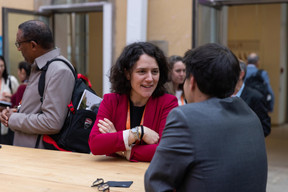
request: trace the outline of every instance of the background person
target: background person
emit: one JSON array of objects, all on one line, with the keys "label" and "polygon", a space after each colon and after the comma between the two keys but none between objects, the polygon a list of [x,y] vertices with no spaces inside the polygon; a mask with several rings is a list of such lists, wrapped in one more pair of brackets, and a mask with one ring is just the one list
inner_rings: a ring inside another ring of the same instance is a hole
[{"label": "background person", "polygon": [[22,54],[26,62],[28,62],[31,66],[31,72],[25,92],[22,99],[21,108],[17,114],[14,109],[4,109],[1,114],[0,118],[2,123],[14,131],[14,141],[12,145],[35,148],[45,148],[41,138],[37,136],[45,134],[57,134],[61,129],[65,120],[68,110],[67,106],[70,102],[75,82],[75,78],[69,67],[64,63],[60,61],[52,62],[46,72],[46,76],[45,87],[43,97],[43,102],[41,102],[39,93],[38,92],[38,86],[41,70],[50,59],[57,58],[66,59],[60,55],[60,50],[54,46],[53,35],[47,24],[41,21],[35,20],[30,20],[19,25],[16,37],[16,47]]},{"label": "background person", "polygon": [[12,107],[14,107],[18,106],[21,101],[25,90],[27,85],[29,76],[30,76],[31,68],[30,64],[27,62],[23,61],[18,64],[18,77],[21,83],[21,84],[18,88],[16,92],[12,95],[11,99]]},{"label": "background person", "polygon": [[[257,54],[255,53],[251,53],[247,58],[247,64],[248,62],[247,68],[247,72],[245,78],[245,82],[250,77],[256,74],[259,69],[258,70],[259,62],[259,58]],[[267,99],[266,97],[268,104],[268,110],[269,112],[273,112],[274,104],[274,94],[271,86],[270,83],[269,77],[267,71],[263,70],[261,74],[261,76],[266,83],[268,87],[268,89],[269,95]]]},{"label": "background person", "polygon": [[[19,85],[18,81],[17,80],[14,76],[8,74],[6,62],[3,56],[0,56],[0,101],[9,102],[10,104],[12,94],[15,93]],[[13,141],[13,132],[6,126],[2,124],[0,124],[0,143],[5,144],[11,145]],[[4,104],[3,106],[0,106],[0,111],[1,111],[5,108]]]},{"label": "background person", "polygon": [[0,88],[0,100],[8,102],[12,101],[11,100],[11,95],[16,92],[17,88],[18,88],[19,84],[17,80],[14,76],[8,74],[7,70],[7,66],[5,60],[3,56],[0,56],[0,83],[1,87]]},{"label": "background person", "polygon": [[243,61],[239,61],[240,63],[241,72],[240,73],[238,82],[235,89],[234,95],[242,98],[256,114],[259,118],[261,122],[263,129],[264,135],[265,137],[269,135],[271,131],[271,119],[268,113],[267,105],[265,97],[259,92],[256,90],[249,87],[245,85],[244,80],[246,72],[246,65]]},{"label": "background person", "polygon": [[266,191],[267,176],[267,158],[262,126],[257,116],[242,99],[235,97],[230,97],[233,93],[239,77],[240,69],[238,60],[232,52],[227,48],[218,44],[210,43],[186,52],[184,59],[186,66],[186,79],[184,85],[184,91],[188,104],[175,108],[169,113],[161,141],[151,162],[145,174],[145,189],[150,192],[157,191],[189,191],[205,192],[209,191],[222,192],[262,192]]},{"label": "background person", "polygon": [[169,80],[165,85],[166,88],[168,93],[176,96],[177,97],[179,106],[186,104],[183,88],[186,72],[186,67],[184,63],[181,61],[183,60],[182,57],[175,55],[171,56],[170,56],[168,60],[168,64],[170,69],[169,76]]},{"label": "background person", "polygon": [[151,161],[160,140],[166,122],[166,118],[171,109],[178,106],[176,97],[169,94],[165,94],[165,90],[164,85],[167,80],[168,72],[168,68],[166,59],[163,53],[159,48],[152,44],[147,42],[138,42],[126,46],[117,61],[112,67],[110,75],[111,88],[113,93],[105,94],[98,111],[97,118],[90,134],[89,143],[91,151],[94,155],[114,155],[118,154],[123,155],[130,161]]}]

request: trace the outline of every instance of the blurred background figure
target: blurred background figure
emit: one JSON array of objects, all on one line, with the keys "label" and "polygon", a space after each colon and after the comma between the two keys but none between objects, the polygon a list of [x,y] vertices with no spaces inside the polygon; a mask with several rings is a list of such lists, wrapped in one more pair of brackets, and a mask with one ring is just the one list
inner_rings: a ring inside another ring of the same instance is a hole
[{"label": "blurred background figure", "polygon": [[[19,85],[18,81],[17,80],[14,76],[8,74],[5,60],[3,56],[0,56],[0,101],[9,102],[11,102],[11,97],[13,93],[15,93]],[[12,144],[13,140],[13,132],[7,127],[2,124],[0,124],[1,125],[0,134],[0,143],[5,144]],[[6,107],[2,105],[1,104],[0,111],[1,111]]]},{"label": "blurred background figure", "polygon": [[168,61],[169,69],[170,69],[169,76],[169,81],[165,84],[166,90],[167,88],[167,93],[171,94],[176,96],[178,100],[178,105],[180,106],[186,104],[185,96],[184,95],[183,86],[185,78],[186,72],[186,67],[184,63],[182,62],[183,58],[179,56],[175,55],[169,57]]},{"label": "blurred background figure", "polygon": [[3,56],[0,56],[0,100],[3,101],[9,102],[11,101],[11,97],[13,93],[15,93],[19,85],[18,81],[17,80],[14,76],[8,74],[5,60]]},{"label": "blurred background figure", "polygon": [[[259,70],[258,68],[259,66],[259,56],[255,53],[251,53],[247,58],[247,71],[246,75],[245,80],[246,85],[249,86],[248,83],[248,79],[253,76],[257,76],[256,75]],[[261,76],[263,80],[267,86],[268,92],[269,93],[266,97],[268,110],[269,112],[273,112],[274,104],[274,94],[272,89],[267,71],[263,70],[261,70]]]},{"label": "blurred background figure", "polygon": [[238,82],[235,89],[234,95],[242,98],[256,114],[260,120],[261,122],[264,134],[265,137],[269,135],[271,131],[271,119],[268,113],[267,102],[265,98],[260,92],[245,85],[244,81],[246,73],[247,68],[245,62],[240,60],[240,62],[239,60],[241,70],[240,73]]},{"label": "blurred background figure", "polygon": [[23,61],[19,63],[18,68],[18,78],[21,84],[18,88],[16,92],[16,93],[13,94],[11,98],[12,107],[15,107],[19,105],[20,101],[21,101],[25,90],[27,85],[28,79],[30,75],[31,70],[31,66],[27,62]]}]

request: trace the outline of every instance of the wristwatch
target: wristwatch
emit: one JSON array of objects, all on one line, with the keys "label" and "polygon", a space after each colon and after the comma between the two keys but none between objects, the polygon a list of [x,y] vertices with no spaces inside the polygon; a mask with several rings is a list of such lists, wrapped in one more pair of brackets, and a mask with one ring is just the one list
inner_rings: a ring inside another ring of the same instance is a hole
[{"label": "wristwatch", "polygon": [[132,133],[135,140],[136,141],[140,141],[138,127],[133,128],[131,129],[131,133]]}]

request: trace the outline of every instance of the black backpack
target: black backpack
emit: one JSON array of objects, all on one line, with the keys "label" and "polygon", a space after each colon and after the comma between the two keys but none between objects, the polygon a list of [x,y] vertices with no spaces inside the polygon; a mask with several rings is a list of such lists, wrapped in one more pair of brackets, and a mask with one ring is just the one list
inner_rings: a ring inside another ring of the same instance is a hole
[{"label": "black backpack", "polygon": [[[78,104],[85,89],[86,89],[96,95],[97,95],[91,87],[90,81],[84,76],[80,74],[77,75],[75,71],[68,62],[60,58],[56,58],[49,61],[47,63],[42,69],[41,75],[39,79],[38,90],[39,94],[41,97],[41,102],[43,102],[43,95],[45,84],[45,78],[46,72],[50,64],[54,61],[61,61],[65,63],[69,67],[73,73],[75,77],[75,83],[72,95],[71,102],[68,106],[69,110],[63,126],[61,130],[58,134],[50,135],[43,135],[43,141],[45,148],[50,149],[56,150],[77,152],[86,153],[90,153],[90,149],[88,143],[89,135],[95,121],[98,110],[100,103],[92,110],[81,109],[77,110],[76,108]],[[36,144],[35,148],[38,148],[41,136],[39,134]],[[88,82],[89,86],[85,83]]]},{"label": "black backpack", "polygon": [[257,90],[259,92],[263,95],[266,100],[267,108],[268,110],[270,107],[270,103],[272,99],[272,97],[270,93],[269,94],[268,86],[264,79],[263,80],[262,74],[261,76],[263,70],[258,70],[256,74],[252,75],[248,78],[245,81],[245,85]]}]

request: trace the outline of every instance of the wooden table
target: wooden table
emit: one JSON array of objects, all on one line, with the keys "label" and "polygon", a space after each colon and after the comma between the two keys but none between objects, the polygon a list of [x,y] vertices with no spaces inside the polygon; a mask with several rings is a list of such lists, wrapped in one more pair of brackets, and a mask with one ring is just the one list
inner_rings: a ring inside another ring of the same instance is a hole
[{"label": "wooden table", "polygon": [[91,154],[87,154],[66,152],[55,151],[2,145],[0,152],[0,191],[7,192],[27,192],[49,192],[67,192],[74,192],[98,191],[97,187],[92,188],[91,185],[97,178],[102,178],[106,181],[133,181],[133,184],[128,188],[121,188],[111,187],[109,192],[131,191],[135,192],[139,191],[144,192],[144,174],[150,163],[137,162],[137,163],[130,162],[124,159],[102,156],[95,156]]}]

